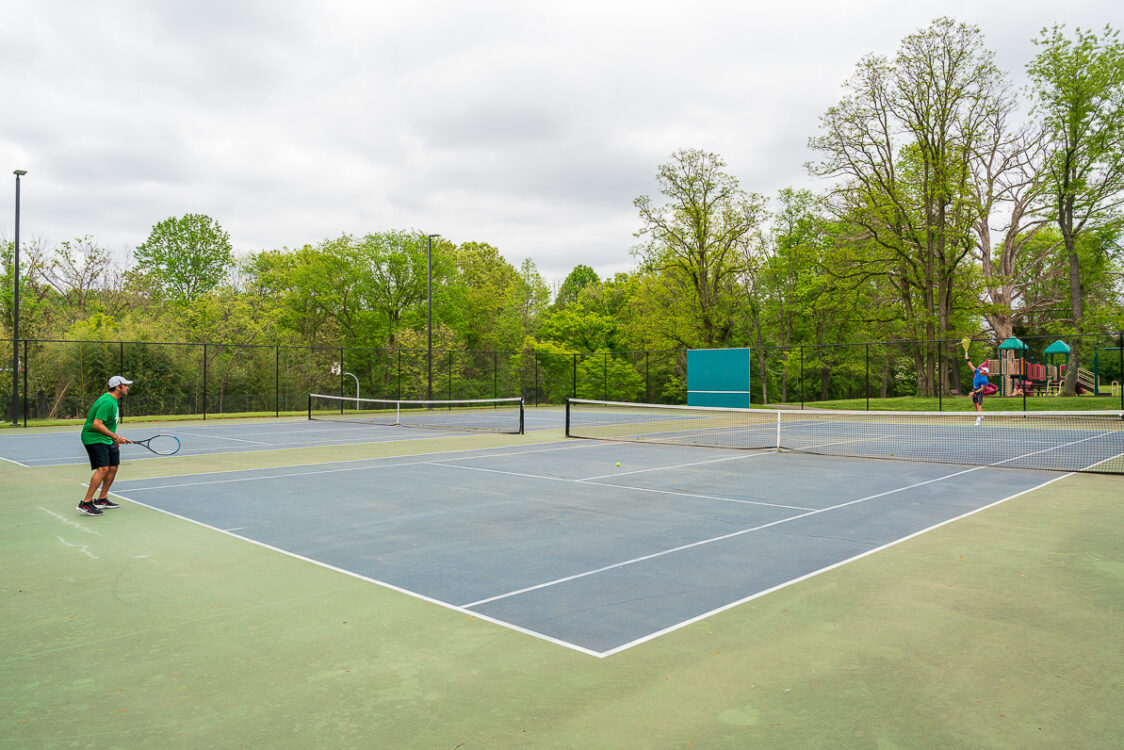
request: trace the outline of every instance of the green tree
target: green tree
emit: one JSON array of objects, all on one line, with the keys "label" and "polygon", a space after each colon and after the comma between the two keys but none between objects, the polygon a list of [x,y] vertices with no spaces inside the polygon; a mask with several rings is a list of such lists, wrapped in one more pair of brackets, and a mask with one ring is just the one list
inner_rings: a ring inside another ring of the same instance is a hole
[{"label": "green tree", "polygon": [[657,181],[667,202],[658,206],[646,195],[634,200],[643,225],[636,236],[646,240],[632,252],[641,259],[644,268],[666,275],[676,294],[688,301],[696,333],[689,345],[712,347],[728,345],[734,332],[739,300],[736,276],[743,267],[744,252],[765,215],[764,198],[741,190],[735,177],[723,171],[727,164],[716,154],[687,149],[673,153],[671,161],[658,167]]},{"label": "green tree", "polygon": [[[33,338],[42,336],[50,331],[51,319],[59,300],[50,287],[42,282],[43,269],[47,262],[46,253],[41,242],[33,241],[26,243],[21,240],[20,255],[20,338]],[[3,332],[0,337],[6,336],[11,341],[14,321],[14,241],[0,243],[0,268],[4,269],[0,277],[0,312],[2,316]],[[0,354],[0,362],[5,355]]]},{"label": "green tree", "polygon": [[[456,274],[451,283],[460,289],[456,299],[461,309],[462,334],[469,349],[481,351],[492,351],[517,348],[522,341],[524,334],[520,326],[514,340],[505,337],[505,318],[511,319],[513,313],[508,306],[517,304],[518,292],[523,282],[518,271],[500,255],[496,248],[486,243],[465,242],[454,251]],[[506,335],[511,335],[513,331],[507,330]]]},{"label": "green tree", "polygon": [[125,302],[121,291],[119,274],[112,261],[109,251],[97,243],[88,235],[71,241],[64,241],[44,264],[41,270],[42,279],[58,294],[57,313],[67,326],[102,308],[111,315],[119,315],[125,311]]},{"label": "green tree", "polygon": [[161,288],[172,298],[178,301],[191,301],[216,287],[223,279],[233,264],[233,252],[228,233],[224,231],[217,221],[203,214],[187,214],[179,218],[172,217],[154,225],[146,241],[136,248],[135,257],[139,271],[153,277]]},{"label": "green tree", "polygon": [[549,340],[563,345],[574,352],[610,351],[615,349],[617,337],[617,323],[613,318],[588,309],[579,304],[569,304],[565,308],[553,311],[546,315],[538,332],[538,337],[542,340]]},{"label": "green tree", "polygon": [[[1048,137],[1046,166],[1051,194],[1051,209],[1062,237],[1068,271],[1070,305],[1069,316],[1074,333],[1084,334],[1086,326],[1085,302],[1087,274],[1080,249],[1084,234],[1102,232],[1106,226],[1120,223],[1120,207],[1124,199],[1124,46],[1119,39],[1119,32],[1106,25],[1102,36],[1077,28],[1073,39],[1066,37],[1063,25],[1044,30],[1035,42],[1041,50],[1027,68],[1036,112],[1041,118]],[[1081,354],[1079,343],[1073,347],[1062,394],[1074,394]],[[1107,246],[1093,242],[1089,246]]]},{"label": "green tree", "polygon": [[[973,302],[963,293],[964,263],[975,246],[973,228],[979,210],[971,182],[970,158],[986,135],[989,123],[1009,99],[1009,87],[983,43],[980,29],[943,18],[904,39],[893,62],[873,55],[863,59],[846,85],[849,94],[821,118],[823,134],[809,143],[824,159],[811,166],[813,173],[838,179],[829,204],[839,219],[851,227],[842,237],[858,252],[850,255],[851,265],[837,272],[853,279],[881,275],[899,292],[903,317],[917,324],[913,338],[928,340],[949,337],[954,331],[953,319],[957,306]],[[934,347],[917,347],[919,390],[935,393],[939,355]]]},{"label": "green tree", "polygon": [[306,344],[324,341],[338,341],[339,331],[328,305],[323,305],[319,295],[321,281],[325,279],[324,266],[329,263],[322,249],[309,245],[293,250],[286,249],[262,251],[248,258],[242,266],[248,285],[277,302],[276,325],[284,337],[284,344]]},{"label": "green tree", "polygon": [[560,286],[554,304],[555,308],[563,308],[577,300],[582,291],[586,288],[600,283],[600,279],[594,270],[586,265],[579,264],[570,273]]}]

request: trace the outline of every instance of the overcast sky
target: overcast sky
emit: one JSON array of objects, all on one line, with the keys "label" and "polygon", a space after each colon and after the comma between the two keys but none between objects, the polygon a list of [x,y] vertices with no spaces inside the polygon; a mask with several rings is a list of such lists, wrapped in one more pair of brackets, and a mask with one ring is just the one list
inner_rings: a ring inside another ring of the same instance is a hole
[{"label": "overcast sky", "polygon": [[580,262],[604,276],[635,267],[630,251],[639,225],[633,199],[658,194],[655,171],[678,148],[697,148],[719,153],[744,189],[772,196],[782,187],[817,187],[804,168],[821,114],[841,97],[841,85],[865,53],[893,55],[903,37],[943,14],[980,26],[1001,67],[1020,85],[1040,28],[1057,23],[1096,29],[1124,26],[1124,6],[1109,1],[981,0],[935,4],[868,0],[741,2],[488,1],[255,0],[5,1],[0,19],[0,173],[0,238],[13,239],[14,168],[29,170],[22,183],[21,239],[55,243],[88,235],[123,259],[163,218],[204,212],[225,227],[239,253],[314,243],[340,235],[401,228],[440,233],[454,242],[488,241],[516,266],[529,257],[548,281],[558,283]]}]

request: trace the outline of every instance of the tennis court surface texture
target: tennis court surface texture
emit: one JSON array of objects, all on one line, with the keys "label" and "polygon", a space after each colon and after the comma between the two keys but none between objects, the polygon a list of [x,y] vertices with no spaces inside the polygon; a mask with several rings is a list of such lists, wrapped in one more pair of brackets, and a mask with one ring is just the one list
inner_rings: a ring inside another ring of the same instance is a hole
[{"label": "tennis court surface texture", "polygon": [[4,564],[3,736],[10,747],[709,747],[1115,747],[1124,733],[1120,633],[1124,604],[1124,477],[1017,466],[905,461],[781,451],[565,438],[561,409],[526,409],[526,434],[494,434],[288,419],[124,425],[127,438],[169,431],[183,441],[181,454],[162,458],[128,446],[113,492],[122,507],[92,519],[74,511],[90,473],[74,427],[0,431]]}]

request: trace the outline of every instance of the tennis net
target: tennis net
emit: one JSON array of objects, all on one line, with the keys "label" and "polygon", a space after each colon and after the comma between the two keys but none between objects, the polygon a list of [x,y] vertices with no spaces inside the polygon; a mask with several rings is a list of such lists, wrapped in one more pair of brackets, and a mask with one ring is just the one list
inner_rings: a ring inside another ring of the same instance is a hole
[{"label": "tennis net", "polygon": [[1120,411],[1074,412],[987,412],[978,426],[975,412],[921,412],[777,410],[658,405],[571,399],[567,402],[566,435],[572,437],[728,448],[791,451],[829,455],[1047,470],[1124,473],[1124,416]]},{"label": "tennis net", "polygon": [[524,401],[521,397],[507,398],[452,400],[405,400],[358,398],[319,394],[309,394],[308,418],[312,420],[339,421],[383,425],[524,434]]}]

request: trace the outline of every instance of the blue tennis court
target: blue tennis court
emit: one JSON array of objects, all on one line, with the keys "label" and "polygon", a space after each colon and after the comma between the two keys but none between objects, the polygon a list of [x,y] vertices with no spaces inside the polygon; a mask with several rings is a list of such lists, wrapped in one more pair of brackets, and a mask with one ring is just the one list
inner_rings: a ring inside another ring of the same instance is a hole
[{"label": "blue tennis court", "polygon": [[503,626],[595,656],[606,656],[1065,476],[1054,472],[857,459],[792,453],[570,440],[537,443],[530,435],[518,446],[117,482],[113,489],[118,496]]},{"label": "blue tennis court", "polygon": [[[118,431],[129,439],[141,439],[157,433],[169,433],[179,437],[182,445],[179,456],[203,455],[396,441],[424,440],[465,434],[461,431],[379,426],[343,421],[314,421],[298,418],[272,421],[193,423],[165,423],[123,422]],[[24,466],[40,466],[85,463],[88,459],[79,439],[79,426],[65,431],[36,433],[17,432],[0,435],[0,458]],[[564,414],[559,408],[527,409],[525,418],[527,431],[562,428]],[[123,446],[123,460],[128,461],[160,457],[142,448]]]}]

